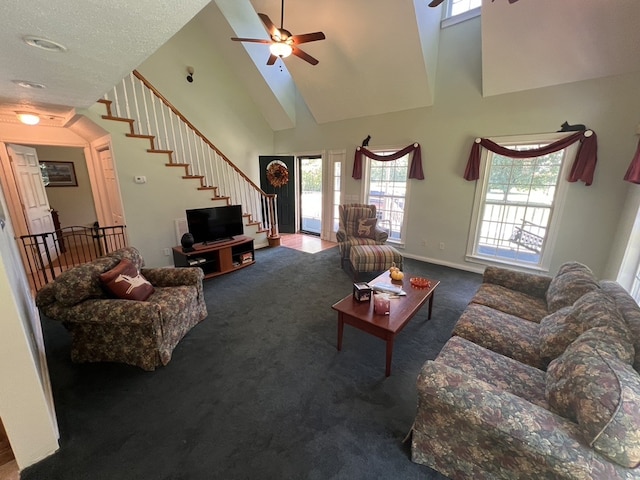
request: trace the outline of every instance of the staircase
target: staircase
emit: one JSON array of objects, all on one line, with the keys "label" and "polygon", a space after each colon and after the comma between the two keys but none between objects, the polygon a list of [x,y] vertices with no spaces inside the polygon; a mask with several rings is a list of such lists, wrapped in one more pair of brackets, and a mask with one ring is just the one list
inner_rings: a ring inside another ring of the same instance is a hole
[{"label": "staircase", "polygon": [[167,159],[165,167],[184,169],[183,180],[196,181],[196,189],[211,192],[211,200],[242,205],[245,219],[245,226],[254,228],[257,234],[265,235],[270,244],[278,244],[279,235],[276,205],[276,195],[265,193],[235,165],[173,106],[157,89],[137,71],[133,72],[97,102],[104,104],[107,112],[102,119],[125,123],[130,126],[126,137],[148,139],[150,146],[147,152],[163,156]]}]

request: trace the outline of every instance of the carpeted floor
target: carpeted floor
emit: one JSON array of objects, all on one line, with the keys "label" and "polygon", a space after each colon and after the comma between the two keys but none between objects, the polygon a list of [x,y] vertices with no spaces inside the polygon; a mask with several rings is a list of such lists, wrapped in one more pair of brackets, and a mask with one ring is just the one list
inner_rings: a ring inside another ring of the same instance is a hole
[{"label": "carpeted floor", "polygon": [[416,405],[415,380],[424,361],[434,358],[448,338],[454,324],[481,281],[480,275],[406,259],[405,272],[438,279],[442,282],[435,294],[432,321],[427,321],[424,307],[396,339],[391,377],[384,377],[385,342],[346,325],[342,353],[336,350],[337,314],[329,307],[352,291],[352,280],[340,267],[336,248],[312,254],[281,247],[256,251],[256,265],[204,282],[209,316],[180,342],[169,365],[150,372],[119,364],[72,364],[69,360],[69,335],[60,324],[43,317],[45,340],[61,436],[58,453],[21,472],[23,480],[52,479],[94,480],[165,479],[443,479],[438,473],[410,461],[410,445],[401,443],[413,421]]}]

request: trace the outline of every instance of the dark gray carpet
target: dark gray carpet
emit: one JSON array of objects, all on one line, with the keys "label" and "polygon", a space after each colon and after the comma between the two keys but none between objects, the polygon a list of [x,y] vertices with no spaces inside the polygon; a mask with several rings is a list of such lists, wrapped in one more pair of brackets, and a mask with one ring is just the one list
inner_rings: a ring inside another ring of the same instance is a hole
[{"label": "dark gray carpet", "polygon": [[412,423],[416,407],[415,381],[422,363],[435,357],[450,335],[452,327],[481,281],[480,275],[406,259],[404,271],[441,280],[436,292],[432,320],[426,321],[426,306],[396,338],[391,377],[384,377],[385,342],[345,325],[343,352],[336,351],[337,315],[330,306],[352,291],[352,280],[340,267],[336,248],[312,255],[282,247],[256,251],[256,265],[204,282],[209,316],[182,339],[168,365],[150,373],[121,364],[72,364],[69,360],[69,335],[61,325],[44,317],[42,322],[61,435],[59,452],[22,472],[22,480],[53,479],[95,480],[162,479],[443,479],[438,473],[410,461],[410,444],[401,444]]}]

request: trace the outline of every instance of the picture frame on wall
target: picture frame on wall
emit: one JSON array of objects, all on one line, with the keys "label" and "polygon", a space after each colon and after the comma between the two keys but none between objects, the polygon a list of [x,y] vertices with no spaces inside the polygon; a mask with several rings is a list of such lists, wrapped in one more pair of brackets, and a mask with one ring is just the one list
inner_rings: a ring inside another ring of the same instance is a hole
[{"label": "picture frame on wall", "polygon": [[73,162],[51,161],[40,161],[41,165],[44,165],[43,177],[48,179],[47,187],[78,186],[74,164]]}]

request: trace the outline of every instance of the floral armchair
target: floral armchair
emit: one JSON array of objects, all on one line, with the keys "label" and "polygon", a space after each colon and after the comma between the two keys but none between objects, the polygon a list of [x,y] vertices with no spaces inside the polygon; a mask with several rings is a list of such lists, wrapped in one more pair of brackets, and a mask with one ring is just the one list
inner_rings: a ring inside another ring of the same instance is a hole
[{"label": "floral armchair", "polygon": [[[144,262],[138,250],[133,247],[127,247],[90,262],[65,271],[53,282],[48,284],[37,293],[36,304],[48,318],[62,322],[71,334],[71,359],[75,362],[98,362],[105,361],[120,362],[140,367],[145,370],[153,370],[160,365],[166,365],[170,360],[175,347],[188,331],[207,316],[202,284],[203,272],[198,268],[143,268]],[[130,282],[131,276],[123,275],[114,281],[130,286],[118,299],[105,286],[104,279],[125,263],[140,275],[135,282]],[[144,284],[146,300],[128,299],[136,297],[127,296],[136,284]]]},{"label": "floral armchair", "polygon": [[344,261],[349,259],[350,247],[357,245],[380,245],[385,243],[388,237],[388,232],[379,227],[375,205],[357,204],[351,204],[339,205],[339,228],[336,233],[336,238],[339,245],[341,260],[341,267],[344,267]]}]

